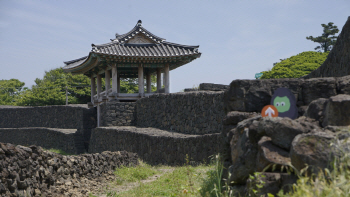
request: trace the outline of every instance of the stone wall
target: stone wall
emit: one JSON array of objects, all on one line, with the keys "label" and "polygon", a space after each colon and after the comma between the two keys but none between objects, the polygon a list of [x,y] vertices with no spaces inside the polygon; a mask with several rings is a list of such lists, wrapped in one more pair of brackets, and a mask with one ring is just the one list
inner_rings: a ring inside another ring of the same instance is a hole
[{"label": "stone wall", "polygon": [[[39,127],[51,128],[72,129],[78,129],[78,133],[81,133],[82,135],[85,146],[87,147],[90,139],[91,133],[91,129],[96,127],[96,123],[97,119],[96,114],[96,108],[88,109],[86,105],[72,105],[64,106],[66,105],[57,106],[24,107],[6,106],[0,106],[0,128],[16,128]],[[28,130],[15,130],[21,132],[28,132]],[[1,137],[0,142],[4,142]]]},{"label": "stone wall", "polygon": [[222,136],[219,134],[195,135],[188,135],[151,128],[123,127],[101,127],[93,129],[89,150],[90,153],[101,152],[106,150],[115,151],[125,150],[125,151],[137,153],[141,159],[151,164],[181,165],[186,163],[186,153],[194,164],[202,163],[204,161],[209,162],[209,156],[214,155],[220,152],[222,141]]},{"label": "stone wall", "polygon": [[[101,180],[107,174],[112,175],[116,167],[132,165],[138,165],[137,154],[122,151],[118,152],[104,152],[100,154],[87,154],[76,156],[65,156],[47,151],[43,151],[40,147],[34,146],[27,147],[21,146],[15,146],[11,144],[0,143],[0,196],[88,196],[92,186],[87,185],[87,181],[92,179]],[[70,193],[74,189],[79,189],[79,193]]]},{"label": "stone wall", "polygon": [[167,94],[156,94],[146,98],[139,99],[136,103],[136,114],[137,126],[144,127],[151,127],[175,131],[180,133],[193,134],[200,134],[219,133],[222,129],[222,121],[225,116],[223,108],[223,92],[200,91],[200,92],[179,93]]},{"label": "stone wall", "polygon": [[225,108],[225,112],[227,113],[231,111],[254,112],[260,112],[264,106],[270,104],[271,97],[276,89],[282,87],[290,89],[295,96],[297,101],[297,105],[300,110],[306,107],[310,102],[319,98],[328,98],[340,94],[350,94],[350,76],[343,77],[332,77],[324,78],[302,79],[273,79],[251,80],[235,80],[231,82],[229,90],[225,94],[224,98]]},{"label": "stone wall", "polygon": [[336,43],[333,48],[330,52],[327,58],[323,64],[317,69],[306,76],[304,78],[327,77],[339,77],[343,76],[350,75],[350,17],[349,17],[341,32],[338,37]]},{"label": "stone wall", "polygon": [[75,129],[92,128],[96,127],[96,113],[95,109],[88,109],[86,105],[70,105],[66,106],[64,105],[60,106],[59,105],[55,106],[26,107],[0,108],[0,128],[9,128],[32,127],[43,127],[56,128]]},{"label": "stone wall", "polygon": [[32,127],[27,128],[0,128],[0,141],[4,143],[10,143],[18,145],[25,145],[23,146],[35,145],[43,147],[47,149],[59,149],[71,154],[78,154],[86,152],[85,149],[84,142],[82,136],[83,134],[77,131],[77,129],[60,129],[54,128]]},{"label": "stone wall", "polygon": [[201,83],[199,86],[199,90],[208,91],[225,91],[225,90],[229,89],[229,85],[216,84],[210,83]]},{"label": "stone wall", "polygon": [[114,100],[101,104],[101,126],[131,126],[135,125],[135,107],[136,103],[132,102],[119,102]]}]

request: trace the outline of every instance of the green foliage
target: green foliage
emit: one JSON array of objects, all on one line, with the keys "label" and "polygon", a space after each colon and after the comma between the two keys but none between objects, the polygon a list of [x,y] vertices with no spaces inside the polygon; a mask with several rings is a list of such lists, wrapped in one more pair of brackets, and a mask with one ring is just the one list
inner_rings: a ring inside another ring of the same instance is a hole
[{"label": "green foliage", "polygon": [[323,28],[323,32],[322,36],[315,37],[311,36],[305,38],[307,39],[318,43],[322,46],[318,46],[314,49],[316,50],[321,49],[325,52],[330,51],[335,43],[336,43],[337,36],[333,36],[340,31],[339,30],[337,27],[338,26],[332,25],[335,23],[330,22],[326,25],[327,24],[321,24],[324,29]]},{"label": "green foliage", "polygon": [[319,67],[326,59],[329,53],[330,52],[324,52],[326,53],[319,52],[307,51],[283,60],[279,63],[275,63],[273,68],[269,71],[262,71],[263,75],[262,75],[261,79],[282,78],[298,78],[308,74]]},{"label": "green foliage", "polygon": [[19,98],[18,97],[25,83],[20,81],[17,79],[11,79],[9,80],[0,80],[0,105],[12,105],[17,101],[15,100]]},{"label": "green foliage", "polygon": [[48,71],[46,71],[43,79],[36,78],[35,82],[36,84],[32,86],[32,89],[25,90],[21,95],[21,98],[17,101],[17,105],[31,106],[50,105],[64,105],[66,101],[66,86],[68,89],[68,103],[72,104],[85,103],[90,102],[90,79],[83,75],[73,75],[70,73],[65,73],[62,68],[58,68]]},{"label": "green foliage", "polygon": [[[64,105],[66,102],[66,89],[67,87],[68,103],[71,104],[85,104],[91,100],[91,88],[90,90],[91,79],[83,74],[73,75],[70,73],[65,73],[62,68],[58,68],[45,72],[43,79],[35,78],[35,85],[33,85],[31,89],[26,88],[22,89],[25,84],[16,79],[6,80],[0,80],[0,105],[9,105],[32,106],[57,105]],[[138,78],[124,78],[126,79],[121,79],[120,88],[121,93],[138,93]],[[156,91],[155,82],[156,84],[156,77],[152,75],[151,80],[152,91]],[[103,77],[102,80],[102,90],[105,90],[105,82]]]}]

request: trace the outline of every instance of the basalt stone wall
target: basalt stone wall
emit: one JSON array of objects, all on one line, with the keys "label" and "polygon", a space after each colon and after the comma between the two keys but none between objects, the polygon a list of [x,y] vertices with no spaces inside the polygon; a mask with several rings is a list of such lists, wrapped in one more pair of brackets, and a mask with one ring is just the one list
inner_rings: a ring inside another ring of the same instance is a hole
[{"label": "basalt stone wall", "polygon": [[188,134],[199,134],[220,133],[222,129],[222,121],[225,116],[223,108],[223,92],[200,91],[198,92],[179,93],[167,94],[156,94],[145,98],[139,99],[136,103],[136,114],[137,126],[144,127],[151,127],[174,131],[176,132]]},{"label": "basalt stone wall", "polygon": [[297,105],[299,109],[303,109],[313,101],[319,98],[328,98],[340,94],[350,94],[350,76],[346,76],[342,77],[315,78],[311,79],[273,79],[251,80],[235,80],[231,82],[229,90],[225,92],[224,98],[225,108],[225,112],[227,113],[231,111],[254,112],[260,112],[264,106],[270,104],[271,97],[276,89],[282,87],[290,89],[297,99]]},{"label": "basalt stone wall", "polygon": [[220,152],[222,141],[222,136],[219,134],[193,135],[189,135],[178,133],[152,128],[127,127],[121,126],[119,127],[101,127],[93,129],[89,150],[90,153],[102,152],[107,150],[112,151],[119,151],[123,150],[131,152],[137,153],[141,159],[151,164],[181,165],[186,163],[186,153],[188,155],[192,164],[202,163],[204,161],[209,162],[209,156],[214,155]]},{"label": "basalt stone wall", "polygon": [[[43,151],[41,147],[33,146],[27,147],[21,146],[17,146],[7,143],[0,143],[0,196],[69,196],[66,187],[71,187],[78,188],[83,187],[83,183],[84,179],[98,179],[107,174],[112,174],[116,167],[132,165],[138,165],[137,154],[125,152],[126,151],[111,152],[107,151],[100,154],[85,154],[77,156],[65,156],[47,151]],[[65,188],[59,188],[63,186]]]},{"label": "basalt stone wall", "polygon": [[[47,106],[33,107],[26,107],[4,106],[0,106],[0,128],[16,128],[39,127],[53,128],[70,129],[78,129],[78,132],[82,134],[85,146],[87,146],[90,139],[91,133],[91,129],[96,127],[97,116],[96,115],[96,108],[87,109],[87,105],[78,105]],[[0,142],[2,141],[0,137]]]},{"label": "basalt stone wall", "polygon": [[0,105],[0,128],[9,128],[32,127],[44,127],[53,128],[76,129],[92,128],[96,127],[96,113],[95,109],[88,109],[86,105],[70,105],[66,106],[62,105],[63,106],[51,106],[29,107],[22,107],[2,108]]},{"label": "basalt stone wall", "polygon": [[199,90],[208,91],[225,91],[225,90],[229,89],[229,85],[216,84],[210,83],[201,83],[199,86]]},{"label": "basalt stone wall", "polygon": [[86,152],[85,150],[84,143],[82,139],[82,133],[77,132],[77,129],[65,129],[34,127],[28,128],[0,128],[0,142],[27,146],[31,145],[35,145],[43,147],[47,149],[52,149],[50,148],[58,149],[62,150],[68,153],[77,154]]},{"label": "basalt stone wall", "polygon": [[108,101],[110,102],[103,103],[101,106],[101,126],[134,126],[135,124],[135,107],[136,103],[132,102],[128,102]]},{"label": "basalt stone wall", "polygon": [[348,19],[337,39],[336,43],[325,61],[319,68],[312,72],[304,78],[327,77],[339,77],[343,76],[350,75],[350,17],[348,17]]}]

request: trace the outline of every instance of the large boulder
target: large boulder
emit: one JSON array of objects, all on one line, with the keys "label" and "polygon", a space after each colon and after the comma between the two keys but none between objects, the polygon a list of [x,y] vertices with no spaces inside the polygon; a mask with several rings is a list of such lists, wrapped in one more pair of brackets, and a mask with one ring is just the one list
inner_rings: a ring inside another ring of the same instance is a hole
[{"label": "large boulder", "polygon": [[337,92],[341,94],[349,94],[350,96],[350,75],[342,77],[339,77],[337,80]]},{"label": "large boulder", "polygon": [[305,106],[306,105],[319,98],[328,98],[337,94],[336,89],[336,79],[334,78],[328,77],[330,78],[319,78],[309,79],[305,80],[303,84],[302,85],[302,100]]},{"label": "large boulder", "polygon": [[320,98],[311,102],[307,108],[305,114],[304,112],[304,116],[314,119],[320,122],[321,123],[323,122],[324,114],[324,110],[328,101],[328,99],[324,98]]},{"label": "large boulder", "polygon": [[328,102],[324,113],[325,117],[323,122],[323,126],[331,125],[334,126],[345,126],[350,125],[350,95],[341,94],[330,98]]},{"label": "large boulder", "polygon": [[309,172],[315,173],[319,172],[319,169],[323,169],[329,167],[330,162],[335,157],[334,149],[332,149],[331,144],[335,139],[335,134],[330,132],[310,132],[312,133],[301,134],[295,137],[292,143],[290,154],[291,162],[294,167],[299,171],[307,166],[311,166]]},{"label": "large boulder", "polygon": [[298,122],[289,118],[284,118],[278,117],[274,118],[268,117],[264,117],[259,123],[259,127],[258,129],[260,133],[264,133],[269,137],[271,137],[272,141],[272,143],[278,146],[287,150],[289,150],[292,142],[295,136],[299,134],[310,132],[310,130],[306,127],[305,127]]},{"label": "large boulder", "polygon": [[[292,189],[292,185],[297,182],[297,177],[288,173],[265,172],[263,172],[258,175],[254,180],[249,179],[248,181],[247,179],[247,190],[250,191],[254,190],[258,192],[255,192],[257,193],[251,192],[245,195],[248,196],[255,196],[253,197],[267,196],[268,194],[269,193],[275,195],[282,189],[283,189],[284,193],[288,192]],[[261,185],[263,187],[258,187],[257,185]]]},{"label": "large boulder", "polygon": [[260,139],[258,143],[259,150],[258,148],[257,166],[256,171],[260,172],[268,170],[269,171],[273,170],[273,171],[282,169],[283,166],[288,166],[292,163],[289,157],[289,152],[273,144],[270,137],[265,136]]},{"label": "large boulder", "polygon": [[273,94],[276,89],[283,87],[290,89],[297,99],[301,90],[301,84],[304,80],[296,79],[267,79],[265,80],[235,80],[231,82],[229,90],[225,92],[224,100],[226,113],[232,111],[255,112],[260,112],[265,105],[269,105]]},{"label": "large boulder", "polygon": [[258,147],[256,143],[251,143],[249,139],[249,130],[247,127],[255,120],[259,119],[261,117],[256,117],[247,119],[239,123],[235,129],[234,128],[233,136],[230,142],[231,151],[231,157],[232,165],[228,168],[231,175],[228,180],[230,183],[234,182],[234,184],[244,184],[249,176],[251,174],[255,171],[256,165],[256,160],[258,151]]}]

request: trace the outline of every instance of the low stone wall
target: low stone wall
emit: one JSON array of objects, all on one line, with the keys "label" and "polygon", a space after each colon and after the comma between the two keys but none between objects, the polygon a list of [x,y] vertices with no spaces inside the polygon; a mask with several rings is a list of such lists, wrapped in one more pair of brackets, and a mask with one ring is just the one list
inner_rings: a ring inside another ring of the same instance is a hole
[{"label": "low stone wall", "polygon": [[254,112],[260,112],[265,105],[269,105],[272,95],[277,88],[284,87],[290,89],[296,98],[298,107],[307,106],[310,102],[319,98],[328,98],[340,94],[350,94],[350,76],[336,78],[332,77],[324,78],[302,79],[273,79],[251,80],[235,80],[231,82],[229,90],[225,92],[224,100],[225,108],[225,112],[227,113],[231,111]]},{"label": "low stone wall", "polygon": [[188,135],[152,128],[122,127],[100,127],[92,130],[92,135],[89,150],[90,153],[100,152],[108,150],[111,151],[118,151],[122,150],[137,153],[141,159],[151,164],[181,165],[186,163],[186,155],[187,153],[190,159],[194,164],[201,163],[204,161],[209,162],[209,156],[214,155],[220,152],[222,141],[222,136],[219,134],[195,135]]},{"label": "low stone wall", "polygon": [[136,103],[132,102],[126,102],[110,101],[105,103],[101,104],[101,126],[134,126],[135,124],[135,107]]},{"label": "low stone wall", "polygon": [[223,92],[200,91],[198,92],[179,93],[167,94],[156,94],[145,98],[139,99],[136,103],[136,114],[137,126],[144,127],[151,127],[175,131],[180,133],[193,134],[199,134],[220,133],[222,129],[222,121],[225,116],[223,108]]},{"label": "low stone wall", "polygon": [[77,131],[77,129],[65,129],[49,128],[31,127],[29,128],[0,128],[0,142],[5,143],[10,143],[14,144],[27,146],[31,145],[35,145],[43,147],[47,149],[52,149],[50,148],[62,150],[68,153],[74,154],[78,154],[86,152],[83,138],[83,134]]},{"label": "low stone wall", "polygon": [[225,91],[225,90],[229,89],[229,85],[216,84],[210,83],[201,83],[199,86],[199,90],[208,91]]},{"label": "low stone wall", "polygon": [[88,192],[92,189],[86,185],[86,179],[100,179],[107,174],[113,175],[115,168],[124,165],[138,165],[138,158],[136,154],[123,151],[117,152],[104,152],[100,154],[87,154],[76,156],[65,156],[47,151],[43,151],[40,147],[34,146],[27,147],[21,146],[15,146],[11,144],[0,143],[0,196],[72,196],[71,189],[76,188],[80,188],[80,193],[73,196],[88,196]]},{"label": "low stone wall", "polygon": [[96,113],[95,109],[88,109],[86,105],[73,105],[63,106],[56,105],[58,106],[51,106],[29,107],[10,107],[2,108],[0,105],[0,128],[9,128],[32,127],[41,127],[56,128],[75,129],[92,128],[96,127]]}]

